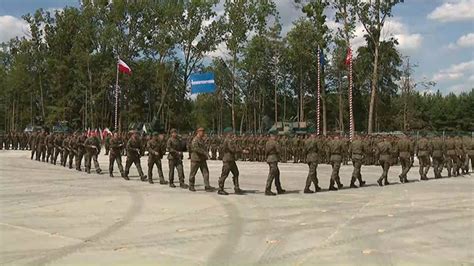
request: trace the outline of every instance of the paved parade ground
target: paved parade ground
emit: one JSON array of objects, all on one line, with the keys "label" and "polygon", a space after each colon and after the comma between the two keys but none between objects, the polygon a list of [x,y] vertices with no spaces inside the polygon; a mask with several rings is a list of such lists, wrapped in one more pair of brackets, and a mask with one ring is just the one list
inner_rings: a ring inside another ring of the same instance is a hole
[{"label": "paved parade ground", "polygon": [[[247,191],[247,195],[233,195],[231,177],[226,181],[227,196],[204,192],[202,177],[199,173],[196,179],[198,193],[194,193],[178,188],[140,182],[135,168],[131,167],[130,182],[118,177],[112,179],[106,174],[89,174],[30,160],[28,151],[0,151],[0,265],[7,265],[275,265],[474,265],[474,175],[400,184],[398,178],[400,166],[390,168],[389,179],[393,184],[382,188],[375,185],[382,169],[376,166],[363,166],[362,175],[368,182],[368,187],[327,192],[331,167],[327,165],[318,166],[318,175],[323,192],[313,194],[302,194],[308,168],[305,164],[280,164],[282,183],[288,194],[272,197],[264,196],[263,191],[268,169],[265,163],[239,162],[241,188]],[[222,164],[218,161],[208,161],[212,185],[216,187]],[[352,166],[341,167],[341,180],[345,186],[349,186]],[[108,168],[108,158],[102,154],[99,158],[103,171]],[[417,166],[409,172],[409,180],[419,179]],[[167,161],[163,159],[163,168],[166,178],[168,173]],[[186,184],[189,171],[189,161],[185,160]],[[146,173],[146,157],[142,157],[142,165]],[[153,178],[158,181],[156,171]],[[428,177],[433,178],[431,169]]]}]

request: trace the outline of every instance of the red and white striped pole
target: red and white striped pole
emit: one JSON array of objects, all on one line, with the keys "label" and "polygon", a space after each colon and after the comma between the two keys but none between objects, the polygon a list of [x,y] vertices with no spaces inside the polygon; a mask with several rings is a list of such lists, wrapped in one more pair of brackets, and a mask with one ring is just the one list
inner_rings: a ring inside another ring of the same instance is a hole
[{"label": "red and white striped pole", "polygon": [[119,68],[118,61],[116,67],[117,67],[116,74],[115,94],[115,129],[118,133],[119,130],[118,125],[119,127],[118,123],[119,119],[118,121],[119,97],[119,87],[118,83],[119,75]]},{"label": "red and white striped pole", "polygon": [[349,105],[350,125],[350,133],[349,138],[351,142],[352,142],[354,135],[354,127],[353,108],[352,90],[353,86],[353,76],[352,71],[353,73],[352,66],[353,61],[352,58],[352,52],[349,44],[350,61],[349,62],[349,90],[348,94]]},{"label": "red and white striped pole", "polygon": [[316,134],[319,135],[320,133],[320,90],[320,67],[321,69],[320,62],[320,48],[318,44],[317,57],[317,93],[316,98],[317,96],[317,102],[316,121]]}]

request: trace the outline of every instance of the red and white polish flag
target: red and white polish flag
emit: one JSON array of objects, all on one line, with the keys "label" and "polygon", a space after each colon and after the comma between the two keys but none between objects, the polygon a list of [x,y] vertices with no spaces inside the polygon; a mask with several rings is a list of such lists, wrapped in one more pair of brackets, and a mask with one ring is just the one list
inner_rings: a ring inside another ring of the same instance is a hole
[{"label": "red and white polish flag", "polygon": [[125,62],[120,59],[118,59],[118,63],[117,61],[119,71],[126,74],[131,75],[132,70],[131,69]]}]

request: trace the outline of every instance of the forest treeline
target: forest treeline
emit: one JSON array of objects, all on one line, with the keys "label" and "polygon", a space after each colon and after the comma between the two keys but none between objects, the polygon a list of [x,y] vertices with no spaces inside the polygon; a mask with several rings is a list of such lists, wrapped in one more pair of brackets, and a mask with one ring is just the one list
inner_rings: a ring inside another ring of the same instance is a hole
[{"label": "forest treeline", "polygon": [[[474,89],[460,95],[419,92],[433,90],[433,82],[415,82],[412,77],[416,69],[400,51],[395,38],[381,39],[381,32],[387,19],[392,15],[392,8],[401,1],[309,0],[295,0],[294,7],[302,9],[306,16],[295,20],[291,29],[284,36],[275,3],[271,0],[232,1],[228,0],[132,1],[83,0],[80,7],[67,7],[52,13],[41,9],[22,17],[30,25],[27,36],[2,43],[0,49],[0,130],[21,130],[28,124],[52,125],[60,121],[67,121],[74,129],[113,127],[115,99],[116,64],[118,55],[132,68],[132,76],[120,75],[120,124],[124,130],[131,122],[151,122],[162,125],[165,129],[176,128],[185,131],[201,126],[219,133],[227,126],[243,132],[261,132],[265,121],[305,121],[314,126],[317,107],[317,83],[318,48],[320,52],[321,120],[322,131],[349,131],[348,68],[345,62],[356,24],[361,23],[366,29],[365,44],[353,52],[353,106],[356,131],[365,132],[404,130],[474,131]],[[190,97],[188,79],[191,73],[210,70],[215,73],[217,89],[215,93]],[[327,25],[334,21],[338,26],[332,29]],[[327,18],[327,13],[334,13],[335,17]]]}]

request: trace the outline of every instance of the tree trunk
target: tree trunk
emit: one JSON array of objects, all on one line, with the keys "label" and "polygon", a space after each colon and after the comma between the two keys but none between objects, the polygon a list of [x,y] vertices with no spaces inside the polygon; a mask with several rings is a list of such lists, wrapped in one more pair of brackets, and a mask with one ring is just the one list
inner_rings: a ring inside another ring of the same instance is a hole
[{"label": "tree trunk", "polygon": [[368,128],[368,134],[373,133],[374,111],[377,90],[378,72],[378,59],[379,47],[379,43],[380,42],[376,41],[375,45],[373,70],[371,82],[371,93],[369,109]]}]

